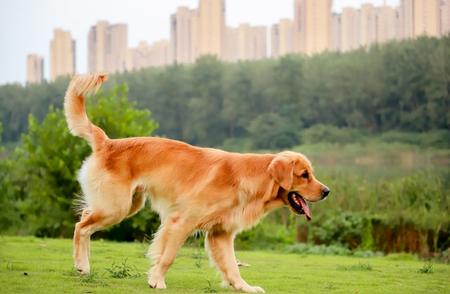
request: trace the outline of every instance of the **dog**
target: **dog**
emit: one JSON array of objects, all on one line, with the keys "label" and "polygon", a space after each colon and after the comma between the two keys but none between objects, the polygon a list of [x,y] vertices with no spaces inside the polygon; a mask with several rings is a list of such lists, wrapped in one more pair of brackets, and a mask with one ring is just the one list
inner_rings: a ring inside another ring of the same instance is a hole
[{"label": "dog", "polygon": [[175,258],[177,252],[191,233],[198,230],[205,232],[205,246],[211,260],[222,275],[224,282],[236,290],[250,293],[265,292],[261,287],[250,285],[241,278],[234,251],[234,237],[240,232],[253,226],[266,214],[280,207],[287,206],[295,213],[304,215],[311,220],[311,212],[306,201],[315,202],[325,198],[330,192],[329,188],[315,178],[310,161],[302,154],[289,151],[273,154],[245,154],[228,152],[217,149],[196,147],[180,141],[156,137],[110,139],[101,128],[93,124],[86,114],[85,97],[89,92],[96,91],[108,77],[102,74],[73,76],[64,99],[64,112],[70,132],[86,140],[94,151],[84,162],[78,174],[84,204],[79,222],[76,223],[73,237],[75,269],[82,274],[90,274],[89,258],[90,236],[97,231],[120,222],[124,219],[137,213],[145,204],[147,197],[151,202],[151,207],[160,215],[161,225],[154,237],[148,255],[153,262],[148,278],[148,284],[151,288],[166,289],[165,275]]}]

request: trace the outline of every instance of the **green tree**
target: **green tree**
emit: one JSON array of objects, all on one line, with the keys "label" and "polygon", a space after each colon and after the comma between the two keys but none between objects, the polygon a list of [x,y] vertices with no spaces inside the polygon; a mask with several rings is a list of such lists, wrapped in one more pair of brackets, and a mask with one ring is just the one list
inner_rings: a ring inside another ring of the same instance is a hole
[{"label": "green tree", "polygon": [[304,88],[304,74],[303,70],[304,66],[304,60],[300,56],[288,55],[279,59],[273,71],[273,80],[274,80],[272,92],[271,94],[275,101],[271,105],[270,112],[278,112],[282,117],[287,117],[295,123],[293,124],[302,125],[303,121],[302,115],[306,110],[301,108]]},{"label": "green tree", "polygon": [[[6,159],[7,154],[3,154],[4,150],[0,144],[0,207],[1,207],[0,214],[0,232],[6,231],[10,227],[15,224],[17,225],[20,221],[20,214],[18,210],[17,203],[14,198],[15,192],[10,182],[11,180],[11,162]],[[0,142],[1,144],[1,136],[3,129],[1,122],[0,124]]]},{"label": "green tree", "polygon": [[[274,113],[284,119],[288,119],[293,130],[316,125],[332,125],[339,128],[358,128],[373,133],[391,131],[424,132],[450,129],[450,35],[439,39],[427,37],[384,44],[344,53],[329,52],[308,57],[297,55],[290,55],[277,59],[240,62],[233,64],[221,62],[213,56],[204,56],[191,65],[177,65],[160,68],[148,68],[138,71],[112,75],[110,84],[126,82],[130,87],[130,101],[136,101],[139,107],[153,110],[155,119],[162,123],[156,134],[200,145],[220,146],[227,142],[248,142],[252,136],[247,132],[251,122],[261,115]],[[4,127],[3,138],[4,142],[16,142],[28,126],[27,115],[32,114],[39,122],[45,117],[51,104],[60,107],[68,79],[59,79],[53,82],[27,86],[13,85],[0,86],[0,119]]]},{"label": "green tree", "polygon": [[185,122],[188,114],[186,110],[191,92],[191,88],[188,79],[187,68],[182,65],[174,65],[169,67],[156,76],[156,81],[153,97],[153,103],[149,106],[155,114],[155,118],[164,122],[158,130],[158,134],[171,137],[175,139],[184,140],[186,139],[186,129]]},{"label": "green tree", "polygon": [[[50,107],[48,114],[41,123],[30,114],[28,132],[22,136],[22,145],[16,149],[13,159],[9,162],[10,168],[15,171],[9,182],[16,199],[20,200],[19,209],[28,227],[29,233],[44,236],[71,236],[74,224],[73,203],[74,195],[80,192],[79,186],[76,180],[76,174],[82,162],[91,152],[90,148],[84,140],[73,136],[69,133],[62,109]],[[126,85],[113,88],[109,93],[100,93],[96,96],[89,99],[88,107],[89,117],[98,125],[112,138],[135,136],[148,136],[157,128],[157,124],[151,119],[151,113],[147,110],[136,109],[136,103],[130,102],[126,99],[127,91]],[[142,220],[138,220],[141,215],[135,219],[135,226],[142,227]],[[155,216],[148,213],[144,217],[155,220]]]},{"label": "green tree", "polygon": [[189,134],[187,138],[190,142],[204,145],[213,146],[221,144],[226,136],[226,128],[222,117],[223,101],[223,66],[215,56],[206,56],[198,59],[192,70],[191,77],[192,89],[193,89],[192,96],[188,104],[187,131]]},{"label": "green tree", "polygon": [[428,82],[425,88],[425,94],[427,98],[427,103],[426,108],[429,120],[429,127],[431,128],[450,129],[450,39],[448,36],[438,43],[433,53],[429,55],[430,61],[430,70],[426,76]]},{"label": "green tree", "polygon": [[[1,145],[2,140],[3,126],[1,122],[0,123],[0,143]],[[2,146],[0,145],[0,152],[4,151],[3,150]]]},{"label": "green tree", "polygon": [[254,148],[261,149],[279,149],[288,148],[293,146],[299,144],[299,140],[298,131],[290,120],[282,117],[275,113],[269,113],[256,117],[250,124],[248,129]]}]

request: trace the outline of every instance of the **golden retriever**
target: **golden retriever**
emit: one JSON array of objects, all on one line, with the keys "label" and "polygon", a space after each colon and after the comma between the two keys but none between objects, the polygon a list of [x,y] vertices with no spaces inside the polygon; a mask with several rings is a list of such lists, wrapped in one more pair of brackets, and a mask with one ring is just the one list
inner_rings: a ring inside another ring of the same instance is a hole
[{"label": "golden retriever", "polygon": [[206,233],[206,247],[211,260],[222,274],[224,282],[237,290],[248,292],[265,292],[261,287],[251,286],[241,278],[235,256],[233,243],[236,234],[255,225],[267,212],[288,205],[294,213],[305,214],[307,219],[311,219],[311,213],[305,200],[313,202],[323,199],[328,195],[329,189],[315,178],[310,161],[302,154],[287,151],[276,154],[243,154],[226,152],[218,149],[196,147],[179,141],[153,137],[110,139],[102,129],[90,122],[85,111],[85,96],[89,92],[97,89],[107,77],[101,74],[74,77],[67,90],[64,102],[65,115],[71,133],[87,140],[94,153],[85,160],[79,172],[78,179],[82,188],[84,203],[80,221],[76,224],[73,238],[75,267],[82,274],[89,274],[89,252],[90,236],[95,232],[108,226],[118,223],[136,213],[145,205],[146,197],[150,199],[152,207],[161,217],[161,225],[152,242],[148,254],[154,264],[149,273],[148,283],[151,288],[166,288],[165,275],[174,260],[178,250],[193,231],[200,230]]}]

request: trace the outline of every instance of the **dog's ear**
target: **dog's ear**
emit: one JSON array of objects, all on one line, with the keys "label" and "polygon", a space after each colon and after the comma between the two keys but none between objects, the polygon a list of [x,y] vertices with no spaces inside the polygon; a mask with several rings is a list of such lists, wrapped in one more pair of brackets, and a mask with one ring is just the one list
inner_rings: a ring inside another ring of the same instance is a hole
[{"label": "dog's ear", "polygon": [[288,191],[291,189],[293,182],[293,177],[294,161],[287,156],[283,156],[277,155],[271,162],[268,167],[268,173],[272,176],[276,183],[277,183],[284,189]]}]

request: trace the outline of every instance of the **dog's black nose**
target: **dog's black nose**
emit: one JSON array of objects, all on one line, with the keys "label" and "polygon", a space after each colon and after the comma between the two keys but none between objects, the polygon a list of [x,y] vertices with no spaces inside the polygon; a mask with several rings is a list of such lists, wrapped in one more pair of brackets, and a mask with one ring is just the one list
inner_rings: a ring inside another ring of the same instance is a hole
[{"label": "dog's black nose", "polygon": [[322,194],[322,199],[324,199],[329,195],[330,191],[331,190],[327,187],[325,187],[322,189],[321,196]]}]

